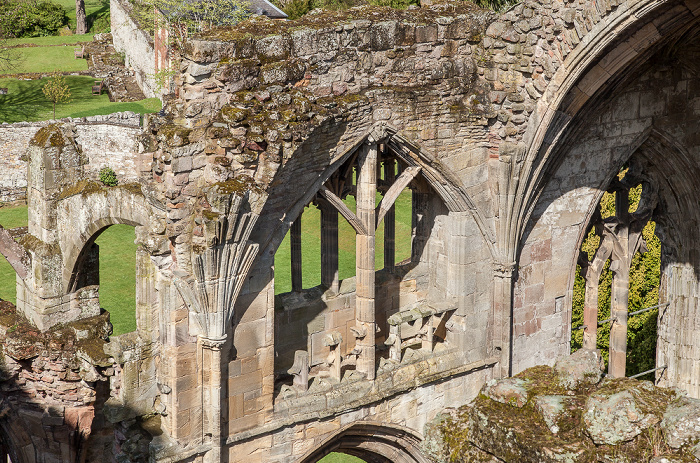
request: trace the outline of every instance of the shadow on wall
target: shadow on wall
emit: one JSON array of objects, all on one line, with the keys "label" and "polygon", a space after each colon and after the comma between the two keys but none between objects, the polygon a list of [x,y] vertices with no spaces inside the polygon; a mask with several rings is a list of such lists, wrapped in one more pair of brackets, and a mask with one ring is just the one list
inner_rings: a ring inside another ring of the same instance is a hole
[{"label": "shadow on wall", "polygon": [[36,461],[92,462],[116,460],[145,463],[148,459],[148,447],[154,436],[160,435],[160,415],[156,413],[143,417],[142,413],[119,404],[112,396],[118,391],[124,379],[121,369],[103,350],[111,330],[108,313],[41,332],[16,312],[13,304],[3,301],[0,305],[0,336],[3,347],[3,356],[0,368],[0,441],[13,463],[31,463]]}]

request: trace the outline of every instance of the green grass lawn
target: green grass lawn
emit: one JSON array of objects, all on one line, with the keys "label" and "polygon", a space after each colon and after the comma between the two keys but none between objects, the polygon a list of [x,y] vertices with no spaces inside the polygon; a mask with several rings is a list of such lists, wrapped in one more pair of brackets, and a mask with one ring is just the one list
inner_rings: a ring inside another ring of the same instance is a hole
[{"label": "green grass lawn", "polygon": [[[320,219],[320,212],[315,206],[308,206],[302,214],[302,282],[304,289],[319,285],[321,280]],[[395,204],[395,236],[396,262],[402,261],[409,257],[411,252],[411,191],[407,189],[401,193]],[[355,275],[355,232],[349,224],[343,218],[339,216],[339,276],[341,280]],[[291,291],[291,251],[288,232],[279,248],[275,256],[275,293],[279,294]],[[375,246],[375,262],[377,270],[384,267],[384,225],[383,221],[376,233]],[[350,210],[355,211],[355,198],[349,195],[345,202]],[[377,203],[382,198],[378,194]]]},{"label": "green grass lawn", "polygon": [[[110,227],[101,234],[96,241],[100,251],[100,305],[110,312],[110,318],[114,328],[114,336],[135,330],[136,326],[135,317],[135,261],[136,249],[134,228],[127,225],[115,225]],[[0,258],[0,299],[16,302],[16,278],[14,270],[4,258]],[[7,208],[0,208],[0,223],[6,228],[13,228],[27,225],[27,206]]]},{"label": "green grass lawn", "polygon": [[329,454],[325,457],[320,460],[319,459],[319,463],[364,463],[364,460],[353,456],[334,452]]},{"label": "green grass lawn", "polygon": [[[160,101],[156,98],[147,99],[131,103],[111,103],[106,93],[99,95],[92,95],[91,88],[94,82],[94,78],[82,76],[66,76],[66,80],[71,92],[71,102],[57,105],[56,110],[56,118],[71,117],[83,117],[106,114],[122,111],[133,111],[139,113],[157,112],[161,107]],[[52,105],[43,95],[42,88],[48,79],[26,81],[14,79],[0,78],[0,87],[8,87],[8,95],[0,95],[0,122],[39,121],[53,118]]]},{"label": "green grass lawn", "polygon": [[83,59],[76,59],[74,55],[75,45],[65,45],[61,46],[48,46],[26,47],[15,48],[13,52],[18,55],[19,59],[16,66],[4,73],[8,74],[31,73],[49,73],[55,70],[60,70],[64,72],[74,72],[87,70],[87,60]]},{"label": "green grass lawn", "polygon": [[[94,34],[86,34],[84,35],[54,36],[27,38],[8,39],[6,43],[9,47],[26,44],[34,45],[38,47],[64,45],[64,44],[73,45],[79,43],[88,42],[92,42]],[[75,13],[73,10],[73,14],[75,17]]]},{"label": "green grass lawn", "polygon": [[113,335],[118,335],[136,330],[135,307],[135,260],[137,247],[135,243],[135,228],[128,225],[113,225],[105,230],[96,241],[99,247],[100,263],[100,306],[110,312],[110,319],[113,325]]}]

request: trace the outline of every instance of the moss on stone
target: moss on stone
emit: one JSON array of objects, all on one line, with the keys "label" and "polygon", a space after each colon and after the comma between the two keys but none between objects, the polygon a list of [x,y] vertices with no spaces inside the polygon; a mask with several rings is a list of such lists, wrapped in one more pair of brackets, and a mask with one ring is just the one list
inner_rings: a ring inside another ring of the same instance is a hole
[{"label": "moss on stone", "polygon": [[288,34],[301,29],[325,29],[351,23],[358,20],[367,20],[375,22],[396,21],[405,24],[426,24],[435,22],[437,18],[445,16],[467,15],[473,17],[475,26],[480,24],[481,19],[487,11],[469,2],[453,1],[445,1],[438,5],[434,5],[430,8],[423,8],[412,10],[401,10],[383,6],[376,6],[366,5],[342,11],[325,10],[314,14],[307,14],[296,20],[290,21],[275,21],[267,19],[253,18],[242,22],[233,27],[220,27],[205,31],[195,37],[200,39],[233,42],[258,37],[265,37],[275,35]]},{"label": "moss on stone", "polygon": [[28,251],[32,251],[36,255],[42,257],[56,255],[61,255],[60,247],[56,244],[50,244],[46,243],[37,237],[28,233],[18,239],[18,243]]},{"label": "moss on stone", "polygon": [[241,175],[233,179],[228,180],[224,182],[219,182],[214,185],[217,193],[224,195],[230,195],[234,194],[240,196],[244,195],[247,191],[261,191],[254,179],[245,175]]},{"label": "moss on stone", "polygon": [[108,190],[104,186],[97,182],[91,180],[83,179],[74,184],[64,188],[57,194],[57,199],[61,200],[80,194],[84,196],[96,193],[100,193],[107,194]]},{"label": "moss on stone", "polygon": [[59,148],[65,146],[65,141],[59,126],[56,124],[50,124],[38,130],[34,136],[30,141],[30,145],[45,147],[50,146]]}]

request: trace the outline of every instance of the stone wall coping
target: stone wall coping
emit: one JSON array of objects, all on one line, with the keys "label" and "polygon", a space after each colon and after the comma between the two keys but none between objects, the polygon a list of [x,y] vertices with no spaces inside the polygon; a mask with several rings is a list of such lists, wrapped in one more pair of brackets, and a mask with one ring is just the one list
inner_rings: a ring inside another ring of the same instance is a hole
[{"label": "stone wall coping", "polygon": [[[120,112],[103,115],[93,116],[82,118],[66,118],[51,120],[29,122],[25,121],[10,123],[4,122],[0,124],[0,129],[17,128],[29,128],[34,127],[38,128],[53,124],[63,124],[68,123],[76,125],[104,125],[134,127],[142,127],[141,115],[137,113],[128,111],[124,112]],[[120,122],[113,120],[114,117],[128,122]],[[138,123],[130,122],[135,120],[138,120]]]}]

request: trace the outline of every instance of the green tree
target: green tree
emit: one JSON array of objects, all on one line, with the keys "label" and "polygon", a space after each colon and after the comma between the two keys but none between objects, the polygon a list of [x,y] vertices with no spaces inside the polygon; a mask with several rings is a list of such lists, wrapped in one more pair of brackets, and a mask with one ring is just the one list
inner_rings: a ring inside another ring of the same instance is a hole
[{"label": "green tree", "polygon": [[53,118],[55,119],[56,116],[55,111],[57,103],[61,103],[68,102],[71,95],[70,90],[62,74],[58,71],[54,71],[48,81],[44,86],[42,90],[46,98],[53,103]]}]

